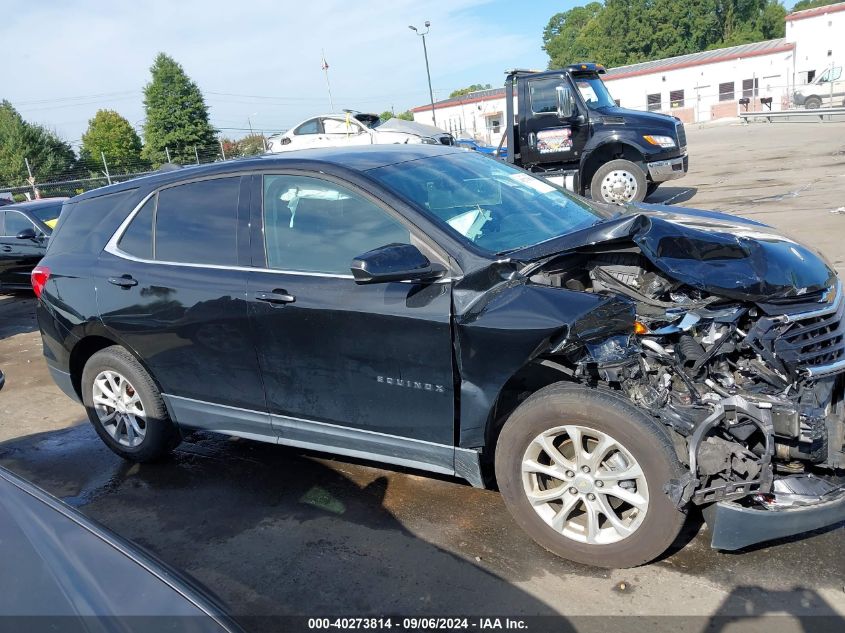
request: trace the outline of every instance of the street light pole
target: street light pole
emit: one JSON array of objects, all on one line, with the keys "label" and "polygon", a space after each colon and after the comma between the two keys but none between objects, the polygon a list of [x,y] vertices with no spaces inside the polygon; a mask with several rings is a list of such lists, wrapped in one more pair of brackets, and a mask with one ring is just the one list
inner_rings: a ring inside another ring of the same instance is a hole
[{"label": "street light pole", "polygon": [[424,24],[426,28],[425,32],[421,32],[414,26],[409,26],[409,28],[422,38],[427,76],[430,98],[432,119],[433,125],[437,126],[436,120],[433,93],[430,74],[430,73],[425,36],[429,33],[430,27],[430,21],[426,20]]}]

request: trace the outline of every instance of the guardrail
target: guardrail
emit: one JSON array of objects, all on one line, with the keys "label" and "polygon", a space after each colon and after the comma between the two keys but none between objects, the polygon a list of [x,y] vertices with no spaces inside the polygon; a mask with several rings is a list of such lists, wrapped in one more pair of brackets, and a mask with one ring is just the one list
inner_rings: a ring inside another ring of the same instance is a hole
[{"label": "guardrail", "polygon": [[750,112],[742,111],[738,113],[739,117],[746,123],[751,119],[763,118],[770,122],[796,117],[816,118],[820,121],[825,121],[825,117],[840,116],[845,116],[845,107],[835,107],[831,108],[804,109],[782,110],[761,110]]}]

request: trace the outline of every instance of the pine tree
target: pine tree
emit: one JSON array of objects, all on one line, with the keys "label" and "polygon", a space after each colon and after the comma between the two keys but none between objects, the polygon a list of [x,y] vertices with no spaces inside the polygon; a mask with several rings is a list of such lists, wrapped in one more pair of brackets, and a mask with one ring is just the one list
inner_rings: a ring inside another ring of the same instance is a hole
[{"label": "pine tree", "polygon": [[89,122],[88,128],[82,137],[82,146],[80,150],[80,162],[93,172],[98,173],[104,169],[101,153],[105,155],[111,174],[130,173],[148,168],[150,164],[141,157],[142,144],[140,138],[127,119],[112,110],[99,110]]},{"label": "pine tree", "polygon": [[152,80],[144,87],[144,101],[146,113],[143,156],[156,167],[167,162],[166,147],[173,162],[187,164],[195,161],[195,148],[200,152],[215,146],[217,141],[214,128],[210,125],[208,110],[198,86],[187,76],[180,64],[164,53],[159,53],[151,69]]}]

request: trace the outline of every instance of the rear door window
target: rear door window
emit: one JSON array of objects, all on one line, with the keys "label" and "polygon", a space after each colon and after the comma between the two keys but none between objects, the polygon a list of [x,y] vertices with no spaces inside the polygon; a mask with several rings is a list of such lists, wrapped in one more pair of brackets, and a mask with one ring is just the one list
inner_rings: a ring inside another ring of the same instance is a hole
[{"label": "rear door window", "polygon": [[118,243],[118,248],[129,255],[149,260],[153,259],[153,232],[154,214],[156,203],[156,195],[153,195],[135,216]]},{"label": "rear door window", "polygon": [[294,130],[294,135],[301,135],[316,134],[321,133],[321,125],[319,119],[313,119],[303,123]]},{"label": "rear door window", "polygon": [[168,188],[159,192],[155,218],[154,259],[160,261],[220,265],[237,265],[237,214],[240,189],[240,177],[229,177],[189,183]]}]

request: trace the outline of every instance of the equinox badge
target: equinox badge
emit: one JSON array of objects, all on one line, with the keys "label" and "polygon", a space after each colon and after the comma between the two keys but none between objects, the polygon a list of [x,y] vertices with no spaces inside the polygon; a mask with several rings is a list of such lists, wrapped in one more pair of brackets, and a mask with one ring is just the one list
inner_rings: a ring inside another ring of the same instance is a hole
[{"label": "equinox badge", "polygon": [[378,375],[376,379],[378,383],[386,384],[388,385],[412,389],[429,391],[439,393],[445,393],[445,387],[439,384],[402,379]]}]

